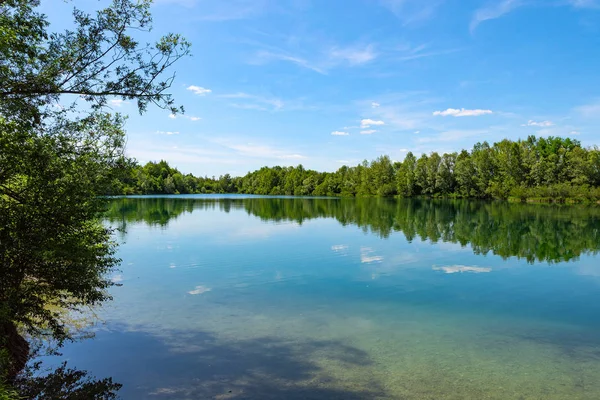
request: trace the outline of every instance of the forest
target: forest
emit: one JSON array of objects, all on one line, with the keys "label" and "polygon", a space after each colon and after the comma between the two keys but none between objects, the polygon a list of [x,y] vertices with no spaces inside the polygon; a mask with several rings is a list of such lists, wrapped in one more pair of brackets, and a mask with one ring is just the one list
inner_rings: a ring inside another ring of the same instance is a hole
[{"label": "forest", "polygon": [[364,197],[442,197],[492,199],[509,199],[517,201],[600,202],[600,150],[596,148],[584,148],[579,141],[568,138],[552,137],[547,138],[530,136],[525,140],[513,141],[506,139],[491,145],[486,142],[476,144],[473,149],[442,155],[435,152],[418,157],[409,151],[402,162],[393,161],[386,155],[369,162],[365,160],[357,166],[343,166],[334,172],[322,172],[306,169],[301,165],[294,167],[265,167],[241,177],[233,177],[228,174],[217,177],[196,177],[191,174],[184,175],[165,161],[149,162],[142,166],[136,163],[118,182],[119,194],[176,194],[199,193],[229,193],[273,195]]}]

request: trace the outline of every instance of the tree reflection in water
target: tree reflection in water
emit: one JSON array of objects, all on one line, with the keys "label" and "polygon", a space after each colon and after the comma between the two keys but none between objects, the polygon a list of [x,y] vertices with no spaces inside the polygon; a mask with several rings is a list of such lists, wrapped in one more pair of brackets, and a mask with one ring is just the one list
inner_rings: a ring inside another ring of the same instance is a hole
[{"label": "tree reflection in water", "polygon": [[183,213],[216,209],[226,212],[242,210],[265,221],[293,221],[301,224],[305,221],[317,218],[335,218],[341,225],[356,225],[385,239],[395,232],[401,232],[409,242],[416,239],[457,243],[463,246],[470,246],[475,254],[493,253],[504,258],[515,257],[525,259],[529,262],[561,262],[574,260],[583,254],[596,254],[600,248],[600,208],[593,206],[555,206],[460,200],[441,200],[362,198],[351,199],[321,198],[224,198],[220,199],[162,197],[122,198],[113,200],[106,215],[109,222],[125,232],[128,223],[143,222],[151,225],[166,226],[170,221]]}]

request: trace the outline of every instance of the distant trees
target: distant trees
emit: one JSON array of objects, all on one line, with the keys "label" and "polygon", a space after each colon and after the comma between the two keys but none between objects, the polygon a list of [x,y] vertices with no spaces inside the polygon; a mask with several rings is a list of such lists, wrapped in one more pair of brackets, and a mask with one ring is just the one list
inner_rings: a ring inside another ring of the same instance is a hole
[{"label": "distant trees", "polygon": [[531,136],[525,140],[513,141],[506,139],[492,145],[486,142],[476,144],[471,151],[464,150],[460,152],[441,155],[435,152],[417,157],[410,151],[402,162],[394,162],[387,156],[382,156],[371,162],[365,161],[353,167],[345,166],[332,173],[324,173],[306,169],[301,165],[294,167],[265,167],[241,177],[234,178],[227,174],[218,178],[184,176],[176,169],[171,167],[164,161],[134,167],[130,179],[123,181],[122,194],[218,193],[238,193],[272,195],[365,197],[412,197],[416,196],[441,197],[519,199],[562,201],[600,201],[600,151],[595,148],[582,148],[580,141],[555,137],[539,138]]}]

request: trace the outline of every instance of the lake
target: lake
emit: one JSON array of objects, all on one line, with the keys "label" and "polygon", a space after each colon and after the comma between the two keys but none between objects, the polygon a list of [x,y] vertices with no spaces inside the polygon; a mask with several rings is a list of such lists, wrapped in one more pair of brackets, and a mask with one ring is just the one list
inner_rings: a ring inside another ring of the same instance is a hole
[{"label": "lake", "polygon": [[63,352],[72,367],[86,369],[98,377],[110,376],[124,385],[119,394],[126,399],[331,399],[600,399],[600,207],[553,206],[450,200],[267,198],[255,196],[175,196],[119,198],[112,200],[106,222],[121,230],[115,234],[123,267],[112,278],[121,285],[110,289],[115,299],[96,312],[103,323],[95,327],[95,338],[68,345]]}]

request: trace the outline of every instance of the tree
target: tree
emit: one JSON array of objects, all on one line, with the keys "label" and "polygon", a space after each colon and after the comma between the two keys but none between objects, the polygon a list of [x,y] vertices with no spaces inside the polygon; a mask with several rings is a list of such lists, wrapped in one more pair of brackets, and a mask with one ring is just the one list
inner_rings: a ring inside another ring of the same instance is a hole
[{"label": "tree", "polygon": [[454,192],[455,186],[455,181],[454,172],[456,161],[457,156],[456,152],[451,154],[444,154],[441,159],[437,173],[436,180],[436,191],[441,194],[446,195]]},{"label": "tree", "polygon": [[438,185],[437,183],[438,173],[442,159],[437,152],[433,152],[429,157],[426,166],[426,186],[425,193],[432,195],[438,193]]},{"label": "tree", "polygon": [[397,191],[400,196],[405,197],[412,197],[415,193],[415,170],[417,161],[415,157],[412,152],[408,152],[404,160],[399,168],[397,172],[396,179]]},{"label": "tree", "polygon": [[600,150],[596,146],[594,149],[588,152],[588,156],[587,169],[589,176],[589,180],[592,185],[597,187],[600,186]]},{"label": "tree", "polygon": [[219,178],[219,183],[220,191],[223,193],[230,193],[234,191],[234,187],[232,179],[230,175],[231,174],[225,174]]},{"label": "tree", "polygon": [[494,166],[491,149],[487,142],[477,143],[474,147],[471,156],[475,172],[476,195],[479,197],[487,197],[489,194],[490,181],[491,182],[495,174]]},{"label": "tree", "polygon": [[96,108],[106,105],[108,96],[118,96],[124,99],[137,101],[139,111],[143,112],[152,103],[176,113],[182,109],[175,107],[171,95],[165,93],[174,79],[174,75],[159,81],[169,67],[180,58],[189,53],[189,43],[179,35],[169,34],[162,37],[153,45],[140,45],[129,33],[135,31],[148,32],[151,27],[150,0],[113,0],[111,6],[92,15],[77,9],[73,12],[76,29],[51,34],[47,31],[49,24],[43,15],[34,10],[39,4],[39,0],[4,0],[2,4],[0,21],[3,35],[0,47],[2,62],[0,69],[2,111],[12,111],[21,121],[38,122],[45,116],[41,109],[50,105],[55,105],[62,95],[80,95]]},{"label": "tree", "polygon": [[415,180],[415,184],[418,188],[416,192],[418,194],[429,194],[428,188],[427,175],[428,157],[426,154],[422,154],[420,158],[417,161],[415,167],[415,174],[414,172]]},{"label": "tree", "polygon": [[178,35],[168,34],[153,45],[140,45],[129,33],[147,31],[151,28],[150,1],[114,0],[111,5],[93,15],[74,9],[75,29],[60,33],[51,33],[45,16],[36,11],[38,0],[5,0],[0,5],[0,277],[0,351],[8,356],[7,365],[0,365],[0,379],[12,380],[25,363],[28,348],[16,328],[21,327],[33,334],[49,336],[61,343],[71,337],[57,309],[75,310],[94,305],[110,298],[105,289],[112,285],[108,275],[120,262],[114,257],[115,245],[111,240],[111,231],[97,221],[106,206],[104,195],[114,192],[116,184],[129,165],[123,154],[125,143],[124,118],[104,111],[110,96],[137,101],[139,112],[144,112],[151,103],[175,113],[184,110],[176,107],[167,91],[173,79],[173,75],[164,79],[164,73],[176,60],[189,53],[189,44]]},{"label": "tree", "polygon": [[464,150],[457,156],[455,168],[455,177],[457,182],[459,194],[464,197],[472,197],[476,196],[475,169],[471,156],[468,151]]},{"label": "tree", "polygon": [[370,168],[373,184],[377,195],[386,196],[394,195],[396,193],[396,189],[394,179],[394,168],[389,156],[381,156],[371,163]]}]

